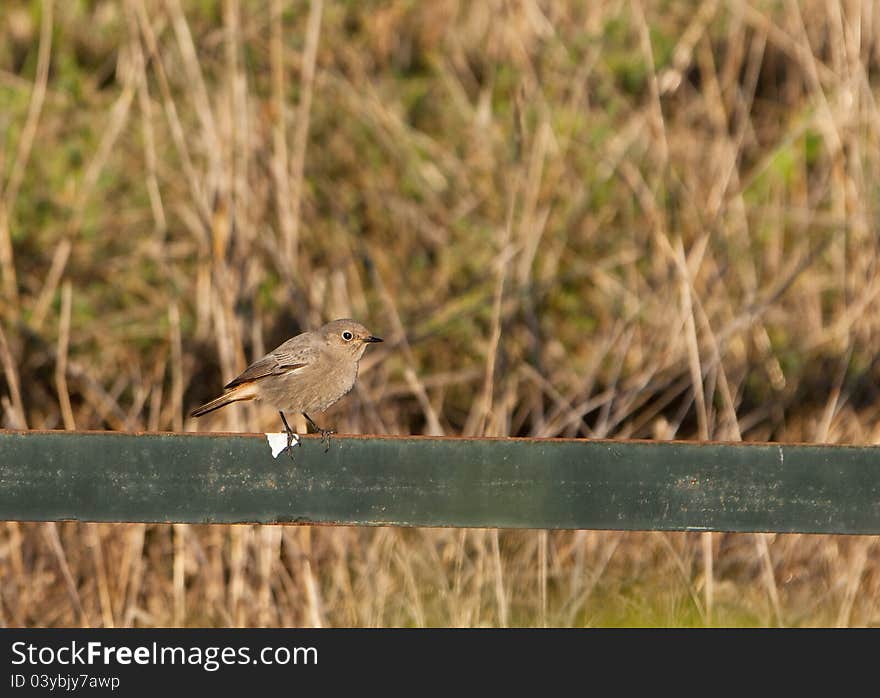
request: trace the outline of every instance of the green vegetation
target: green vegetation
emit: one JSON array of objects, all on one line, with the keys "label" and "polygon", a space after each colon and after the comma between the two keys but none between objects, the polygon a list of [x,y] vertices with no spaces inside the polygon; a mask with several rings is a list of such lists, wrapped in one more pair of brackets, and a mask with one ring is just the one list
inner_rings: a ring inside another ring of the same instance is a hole
[{"label": "green vegetation", "polygon": [[[324,419],[344,432],[730,439],[874,443],[878,438],[876,271],[880,157],[878,39],[870,3],[751,3],[748,8],[709,2],[309,2],[209,0],[5,0],[0,5],[0,322],[8,349],[0,383],[4,428],[274,430],[276,415],[242,406],[198,424],[185,415],[258,354],[298,331],[344,315],[359,318],[388,341],[365,360],[359,390]],[[511,532],[489,532],[7,524],[0,528],[0,622],[25,625],[306,624],[877,624],[880,571],[872,538]]]}]

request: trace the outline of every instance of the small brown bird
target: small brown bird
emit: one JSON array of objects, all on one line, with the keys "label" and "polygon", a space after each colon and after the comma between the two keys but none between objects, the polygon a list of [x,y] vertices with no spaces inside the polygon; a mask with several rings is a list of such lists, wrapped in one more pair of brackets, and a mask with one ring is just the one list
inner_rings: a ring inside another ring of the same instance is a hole
[{"label": "small brown bird", "polygon": [[330,435],[335,432],[318,427],[308,413],[323,412],[353,389],[356,380],[359,362],[368,343],[383,342],[381,338],[374,336],[361,324],[351,319],[337,319],[316,330],[300,334],[286,341],[271,352],[252,364],[243,372],[227,384],[222,395],[192,411],[191,416],[198,417],[238,401],[263,401],[279,410],[288,438],[287,446],[290,453],[295,436],[284,415],[285,411],[302,413],[309,424],[320,433],[328,448]]}]

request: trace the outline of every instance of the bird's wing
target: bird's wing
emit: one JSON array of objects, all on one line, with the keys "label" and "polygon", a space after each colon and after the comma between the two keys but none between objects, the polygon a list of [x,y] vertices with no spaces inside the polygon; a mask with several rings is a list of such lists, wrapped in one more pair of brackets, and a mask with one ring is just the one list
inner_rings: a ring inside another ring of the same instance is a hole
[{"label": "bird's wing", "polygon": [[224,387],[230,389],[245,383],[252,382],[270,376],[282,375],[303,368],[316,360],[319,354],[315,347],[295,341],[300,338],[296,337],[286,342],[270,353],[252,364]]}]

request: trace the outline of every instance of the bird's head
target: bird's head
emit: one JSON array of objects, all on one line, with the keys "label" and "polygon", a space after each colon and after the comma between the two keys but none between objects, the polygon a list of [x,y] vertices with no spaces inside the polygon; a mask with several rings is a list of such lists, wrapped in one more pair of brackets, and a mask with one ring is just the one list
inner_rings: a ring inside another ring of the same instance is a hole
[{"label": "bird's head", "polygon": [[350,319],[338,319],[324,325],[320,331],[329,348],[352,355],[359,360],[369,343],[383,342],[381,338],[372,335],[362,324]]}]

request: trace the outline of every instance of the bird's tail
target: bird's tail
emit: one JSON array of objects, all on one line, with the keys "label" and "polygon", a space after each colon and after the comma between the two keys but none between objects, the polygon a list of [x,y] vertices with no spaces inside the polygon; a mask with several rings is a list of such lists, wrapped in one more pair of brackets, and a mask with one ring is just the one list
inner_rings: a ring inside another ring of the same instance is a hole
[{"label": "bird's tail", "polygon": [[222,395],[193,410],[190,414],[193,417],[199,417],[223,407],[234,402],[252,400],[256,398],[256,392],[249,386],[244,385],[225,391]]}]

